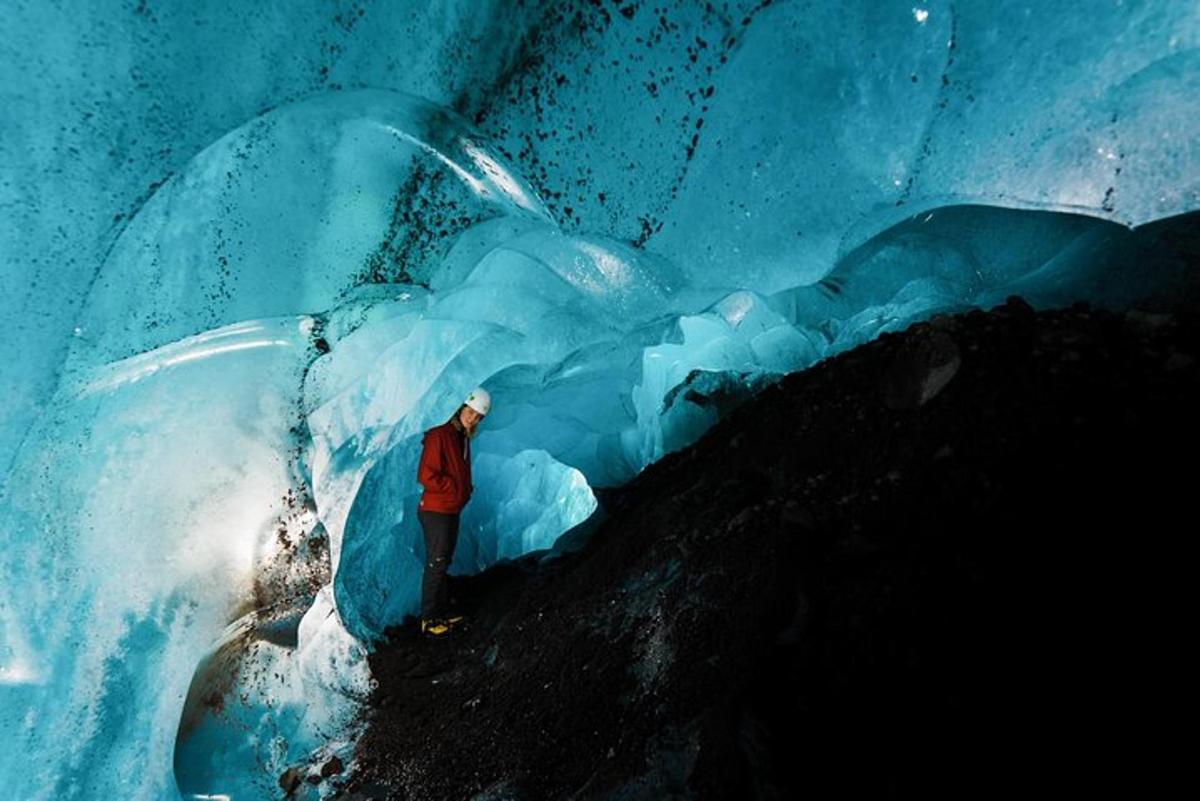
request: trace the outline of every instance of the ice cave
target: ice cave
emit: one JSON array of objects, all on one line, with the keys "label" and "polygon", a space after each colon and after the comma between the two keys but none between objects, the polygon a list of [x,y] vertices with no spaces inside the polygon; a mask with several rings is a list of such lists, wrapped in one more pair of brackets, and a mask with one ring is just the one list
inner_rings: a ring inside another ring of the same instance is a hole
[{"label": "ice cave", "polygon": [[1167,0],[1068,2],[728,0],[724,2],[331,2],[283,4],[5,1],[0,47],[4,94],[0,140],[0,305],[9,327],[0,412],[0,731],[0,777],[9,797],[27,799],[278,798],[280,772],[314,750],[349,759],[372,677],[364,658],[373,641],[416,611],[424,549],[414,511],[419,438],[475,386],[487,387],[496,405],[475,445],[475,486],[450,573],[467,575],[523,553],[553,553],[560,535],[588,524],[597,495],[701,437],[719,415],[696,395],[753,393],[783,376],[936,313],[991,307],[1014,293],[1045,309],[1081,300],[1117,309],[1186,280],[1186,268],[1162,242],[1200,207],[1200,114],[1200,4]]}]

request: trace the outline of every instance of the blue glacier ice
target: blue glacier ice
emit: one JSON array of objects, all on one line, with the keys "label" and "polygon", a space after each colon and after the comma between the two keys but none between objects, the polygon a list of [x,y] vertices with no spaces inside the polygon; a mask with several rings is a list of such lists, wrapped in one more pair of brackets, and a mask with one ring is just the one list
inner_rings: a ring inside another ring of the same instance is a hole
[{"label": "blue glacier ice", "polygon": [[[995,305],[1014,292],[1043,307],[1083,300],[1120,309],[1190,278],[1169,234],[1200,209],[1200,119],[1186,101],[1200,90],[1200,5],[1168,1],[1131,3],[799,2],[512,4],[500,1],[347,5],[314,1],[280,11],[237,4],[5,3],[0,145],[0,308],[9,332],[0,411],[0,731],[0,779],[12,797],[35,799],[277,798],[280,773],[350,756],[370,678],[366,649],[415,608],[424,547],[414,518],[419,437],[481,384],[495,401],[473,449],[474,485],[451,573],[475,573],[503,559],[554,548],[563,532],[583,530],[598,508],[594,490],[619,484],[705,433],[728,404],[799,368],[930,315]],[[313,799],[329,793],[327,782],[299,790]]]}]

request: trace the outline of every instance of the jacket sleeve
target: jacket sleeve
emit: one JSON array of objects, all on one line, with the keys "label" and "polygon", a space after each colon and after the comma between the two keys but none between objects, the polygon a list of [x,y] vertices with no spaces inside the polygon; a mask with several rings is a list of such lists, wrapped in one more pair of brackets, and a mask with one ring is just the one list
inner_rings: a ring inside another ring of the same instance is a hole
[{"label": "jacket sleeve", "polygon": [[425,488],[435,492],[451,492],[454,486],[452,477],[445,473],[442,460],[441,443],[440,438],[434,435],[426,434],[418,469],[418,480]]}]

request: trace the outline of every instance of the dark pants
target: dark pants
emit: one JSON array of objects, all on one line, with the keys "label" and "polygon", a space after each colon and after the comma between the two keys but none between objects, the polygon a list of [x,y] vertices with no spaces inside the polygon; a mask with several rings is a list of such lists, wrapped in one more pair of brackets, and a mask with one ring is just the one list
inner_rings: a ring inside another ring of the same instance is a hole
[{"label": "dark pants", "polygon": [[424,532],[427,554],[422,583],[421,618],[428,619],[445,617],[448,611],[449,587],[447,571],[452,559],[458,535],[460,515],[418,510],[418,518]]}]

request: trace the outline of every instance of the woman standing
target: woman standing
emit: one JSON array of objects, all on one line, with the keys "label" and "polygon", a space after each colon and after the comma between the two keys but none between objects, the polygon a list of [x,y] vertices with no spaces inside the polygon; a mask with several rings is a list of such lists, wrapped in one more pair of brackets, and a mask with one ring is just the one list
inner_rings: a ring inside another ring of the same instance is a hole
[{"label": "woman standing", "polygon": [[460,513],[472,494],[470,458],[470,442],[479,424],[490,409],[490,395],[480,386],[472,391],[448,421],[425,432],[418,470],[418,481],[424,488],[419,504],[418,518],[423,530],[427,553],[422,582],[421,631],[435,637],[447,634],[454,624],[462,620],[462,615],[449,616],[447,570],[451,562],[458,534]]}]

